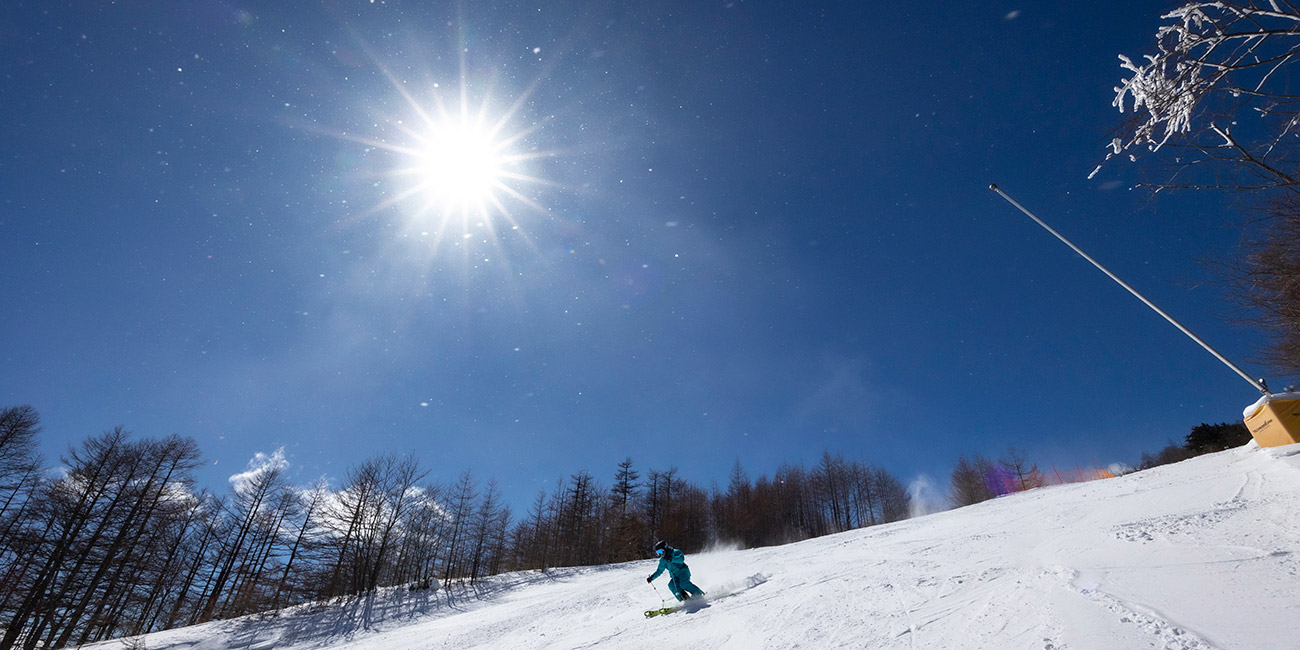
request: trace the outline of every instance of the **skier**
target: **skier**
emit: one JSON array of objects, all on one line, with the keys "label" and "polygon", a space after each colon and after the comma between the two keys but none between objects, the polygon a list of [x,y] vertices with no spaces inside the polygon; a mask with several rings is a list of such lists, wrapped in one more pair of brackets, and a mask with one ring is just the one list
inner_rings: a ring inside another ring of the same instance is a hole
[{"label": "skier", "polygon": [[658,541],[654,548],[656,555],[660,558],[657,570],[646,579],[649,584],[662,573],[667,570],[670,576],[668,586],[674,597],[679,601],[684,601],[692,597],[702,596],[706,593],[690,581],[690,571],[684,560],[684,554],[681,550],[670,547],[664,541]]}]

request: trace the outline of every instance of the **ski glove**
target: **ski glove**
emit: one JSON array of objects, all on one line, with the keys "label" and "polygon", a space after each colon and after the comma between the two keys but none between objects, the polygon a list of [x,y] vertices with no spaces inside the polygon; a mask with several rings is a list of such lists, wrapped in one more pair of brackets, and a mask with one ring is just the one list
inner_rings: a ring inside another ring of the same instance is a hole
[{"label": "ski glove", "polygon": [[646,582],[648,583],[652,583],[653,579],[652,577],[647,577]]}]

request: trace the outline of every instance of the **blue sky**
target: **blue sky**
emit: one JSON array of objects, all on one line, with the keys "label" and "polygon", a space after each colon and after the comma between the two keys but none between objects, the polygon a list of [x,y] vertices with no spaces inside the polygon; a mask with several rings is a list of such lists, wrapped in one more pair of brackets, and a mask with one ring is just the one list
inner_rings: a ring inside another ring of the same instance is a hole
[{"label": "blue sky", "polygon": [[[0,11],[0,122],[4,137],[0,223],[0,403],[34,405],[44,418],[47,455],[118,424],[141,435],[191,434],[212,463],[204,479],[216,489],[255,454],[283,446],[298,480],[340,476],[349,464],[376,453],[412,451],[444,480],[468,467],[524,504],[557,478],[585,469],[607,481],[623,457],[708,485],[739,460],[753,476],[830,451],[887,467],[906,480],[926,473],[942,484],[959,453],[995,455],[1015,444],[1043,467],[1134,460],[1203,422],[1231,421],[1258,396],[1250,386],[987,189],[993,181],[1252,373],[1259,336],[1225,321],[1235,312],[1200,260],[1232,255],[1249,214],[1222,196],[1149,194],[1131,187],[1155,168],[1115,160],[1089,180],[1122,116],[1110,104],[1121,73],[1116,55],[1148,52],[1165,3],[786,3],[728,2],[477,2],[175,3],[143,5],[8,3]],[[500,126],[514,154],[499,210],[445,221],[412,188],[410,147],[422,131],[420,112],[458,111],[462,101]]]}]

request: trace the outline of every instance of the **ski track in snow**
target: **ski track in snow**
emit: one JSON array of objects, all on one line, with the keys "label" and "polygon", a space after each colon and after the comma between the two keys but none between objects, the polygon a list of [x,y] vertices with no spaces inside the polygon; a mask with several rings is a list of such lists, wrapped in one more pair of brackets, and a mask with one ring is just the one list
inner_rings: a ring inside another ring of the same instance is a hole
[{"label": "ski track in snow", "polygon": [[[646,620],[641,612],[659,607],[665,592],[643,584],[654,559],[611,566],[516,573],[494,578],[477,587],[414,593],[394,588],[367,599],[294,608],[277,617],[251,617],[153,634],[144,639],[148,649],[427,650],[478,648],[603,648],[668,650],[674,648],[832,648],[1052,650],[1291,650],[1300,636],[1294,605],[1300,578],[1300,445],[1262,451],[1253,445],[1115,479],[1035,490],[932,516],[777,547],[689,555],[693,578],[708,594],[670,614]],[[121,649],[121,641],[98,646]]]}]

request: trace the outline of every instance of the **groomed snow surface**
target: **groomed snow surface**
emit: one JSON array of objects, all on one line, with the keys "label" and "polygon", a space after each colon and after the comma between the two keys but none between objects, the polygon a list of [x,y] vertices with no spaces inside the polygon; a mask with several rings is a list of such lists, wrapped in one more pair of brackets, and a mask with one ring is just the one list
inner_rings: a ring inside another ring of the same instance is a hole
[{"label": "groomed snow surface", "polygon": [[[149,650],[314,649],[616,648],[621,649],[793,648],[1098,649],[1300,649],[1300,445],[1261,450],[1252,443],[1244,447],[1113,479],[1039,489],[956,510],[779,547],[687,555],[694,582],[710,593],[705,601],[666,616],[644,619],[643,610],[660,607],[667,577],[646,585],[654,560],[599,567],[510,574],[478,587],[427,592],[385,591],[369,599],[299,607],[275,617],[255,616],[157,633],[140,639]],[[96,646],[122,649],[122,640]]]}]

